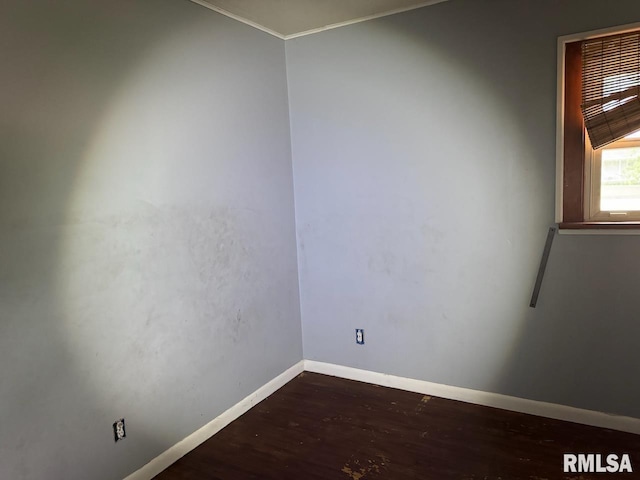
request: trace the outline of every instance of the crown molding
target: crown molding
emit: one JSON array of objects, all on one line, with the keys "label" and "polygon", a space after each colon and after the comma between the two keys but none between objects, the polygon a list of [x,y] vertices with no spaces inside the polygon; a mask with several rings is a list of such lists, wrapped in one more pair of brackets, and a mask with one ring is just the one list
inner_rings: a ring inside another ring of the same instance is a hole
[{"label": "crown molding", "polygon": [[283,40],[288,40],[314,34],[371,20],[401,13],[422,8],[447,1],[449,0],[429,0],[410,6],[390,10],[376,14],[360,17],[350,20],[327,25],[322,27],[312,29],[287,35],[282,34],[253,21],[252,21],[209,3],[204,0],[189,0],[192,2],[262,31]]},{"label": "crown molding", "polygon": [[393,15],[418,9],[444,2],[449,0],[430,0],[414,5],[395,9],[354,19],[325,26],[293,34],[285,35],[283,39],[287,40],[297,38],[323,32],[329,30],[364,22],[375,19]]},{"label": "crown molding", "polygon": [[218,13],[250,26],[283,40],[286,40],[285,36],[278,33],[257,23],[232,13],[228,11],[210,4],[203,0],[189,0],[192,2]]}]

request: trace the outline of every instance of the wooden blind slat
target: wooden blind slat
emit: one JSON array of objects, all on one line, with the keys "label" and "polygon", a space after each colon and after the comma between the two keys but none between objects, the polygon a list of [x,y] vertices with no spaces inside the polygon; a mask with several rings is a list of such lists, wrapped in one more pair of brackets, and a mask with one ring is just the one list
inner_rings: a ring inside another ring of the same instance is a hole
[{"label": "wooden blind slat", "polygon": [[582,102],[581,107],[586,129],[594,149],[600,148],[624,137],[640,129],[640,31],[625,34],[599,38],[582,42]]}]

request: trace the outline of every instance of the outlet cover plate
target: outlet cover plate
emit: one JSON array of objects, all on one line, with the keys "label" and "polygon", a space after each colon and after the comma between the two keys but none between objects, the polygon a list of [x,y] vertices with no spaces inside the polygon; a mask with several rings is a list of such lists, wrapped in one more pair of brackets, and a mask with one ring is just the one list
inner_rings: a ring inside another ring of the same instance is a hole
[{"label": "outlet cover plate", "polygon": [[115,442],[117,442],[126,438],[125,422],[124,418],[123,418],[113,423],[113,429]]}]

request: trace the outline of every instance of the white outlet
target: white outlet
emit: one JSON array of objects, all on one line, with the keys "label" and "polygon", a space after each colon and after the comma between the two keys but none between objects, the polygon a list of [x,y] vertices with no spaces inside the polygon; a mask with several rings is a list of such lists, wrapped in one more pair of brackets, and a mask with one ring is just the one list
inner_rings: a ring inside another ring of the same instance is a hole
[{"label": "white outlet", "polygon": [[364,345],[364,329],[356,329],[356,343],[360,345]]}]

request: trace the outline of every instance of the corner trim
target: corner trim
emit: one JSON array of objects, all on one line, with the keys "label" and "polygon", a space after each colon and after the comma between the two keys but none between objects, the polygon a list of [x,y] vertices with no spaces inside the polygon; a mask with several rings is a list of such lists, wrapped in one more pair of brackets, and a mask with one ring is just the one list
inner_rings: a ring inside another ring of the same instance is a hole
[{"label": "corner trim", "polygon": [[175,462],[210,438],[254,406],[275,392],[298,375],[304,371],[304,361],[300,361],[272,380],[252,393],[207,424],[155,458],[138,470],[128,476],[123,480],[151,480]]},{"label": "corner trim", "polygon": [[305,371],[323,374],[418,393],[485,406],[560,420],[636,434],[640,434],[640,419],[610,414],[578,408],[498,394],[451,386],[413,379],[310,360],[304,360],[304,367]]}]

